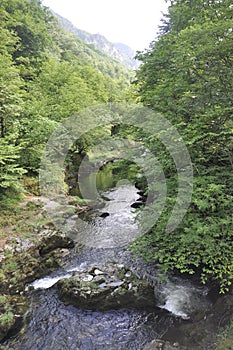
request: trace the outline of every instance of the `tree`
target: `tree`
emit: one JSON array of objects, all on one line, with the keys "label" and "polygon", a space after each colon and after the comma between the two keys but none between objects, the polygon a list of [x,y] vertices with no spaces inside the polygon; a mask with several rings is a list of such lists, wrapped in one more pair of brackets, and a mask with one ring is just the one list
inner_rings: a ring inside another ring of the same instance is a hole
[{"label": "tree", "polygon": [[12,54],[14,62],[21,68],[21,76],[26,80],[32,79],[33,75],[37,74],[40,70],[41,65],[46,58],[45,51],[48,45],[50,38],[47,28],[51,16],[47,10],[41,6],[40,1],[36,0],[10,0],[12,1],[2,0],[1,6],[7,15],[7,21],[5,25],[8,30],[16,35],[18,39],[17,44]]},{"label": "tree", "polygon": [[19,180],[22,175],[27,172],[19,165],[20,152],[21,146],[16,146],[12,136],[5,138],[0,138],[0,200],[5,199],[6,195],[11,196],[21,190],[21,188],[19,185]]},{"label": "tree", "polygon": [[12,65],[12,61],[10,55],[0,54],[0,120],[1,134],[1,138],[3,138],[12,131],[17,128],[17,124],[16,117],[19,116],[22,105],[22,96],[21,92],[22,82],[20,78],[18,69]]},{"label": "tree", "polygon": [[[230,256],[233,252],[232,241],[232,227],[233,193],[231,184],[233,167],[232,156],[233,141],[232,100],[233,81],[232,70],[232,6],[231,1],[199,1],[178,0],[172,1],[157,41],[153,42],[150,50],[137,56],[143,63],[137,75],[138,98],[147,106],[165,115],[179,131],[185,141],[191,156],[195,173],[193,198],[188,213],[180,226],[170,235],[165,234],[166,222],[173,204],[176,193],[175,188],[175,176],[173,165],[165,151],[160,152],[161,148],[156,140],[148,140],[148,145],[154,149],[164,167],[170,189],[167,200],[167,206],[155,227],[152,234],[144,238],[147,243],[141,243],[141,247],[150,247],[149,253],[142,249],[147,256],[160,262],[164,268],[177,268],[184,272],[194,273],[197,267],[201,269],[203,282],[209,277],[218,280],[223,291],[233,279],[233,265]],[[140,249],[140,243],[136,249]]]}]

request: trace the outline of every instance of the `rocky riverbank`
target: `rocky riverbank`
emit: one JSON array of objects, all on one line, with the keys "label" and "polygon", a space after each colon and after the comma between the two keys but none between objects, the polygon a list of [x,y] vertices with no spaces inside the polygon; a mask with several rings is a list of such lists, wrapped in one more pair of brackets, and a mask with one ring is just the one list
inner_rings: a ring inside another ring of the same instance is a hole
[{"label": "rocky riverbank", "polygon": [[[64,256],[69,253],[69,249],[74,247],[73,241],[60,231],[55,228],[53,224],[49,219],[46,208],[52,206],[49,199],[34,196],[32,197],[26,197],[24,201],[11,208],[7,208],[1,212],[0,225],[1,223],[0,246],[0,341],[19,330],[23,320],[23,316],[28,307],[27,291],[25,289],[26,285],[36,279],[46,275],[55,269],[61,266]],[[72,201],[72,206],[75,211],[81,211],[87,207],[80,207],[75,199],[70,198]]]},{"label": "rocky riverbank", "polygon": [[4,251],[4,256],[1,261],[1,269],[0,280],[1,278],[0,291],[1,296],[0,301],[0,310],[1,314],[0,319],[0,340],[7,336],[7,334],[19,328],[19,324],[27,308],[27,301],[25,287],[26,285],[36,279],[48,274],[51,271],[61,266],[63,256],[69,251],[66,250],[75,246],[72,241],[60,232],[47,225],[37,228],[37,238],[36,242],[29,239],[25,240],[17,239],[15,243],[11,245],[8,244],[6,249]]}]

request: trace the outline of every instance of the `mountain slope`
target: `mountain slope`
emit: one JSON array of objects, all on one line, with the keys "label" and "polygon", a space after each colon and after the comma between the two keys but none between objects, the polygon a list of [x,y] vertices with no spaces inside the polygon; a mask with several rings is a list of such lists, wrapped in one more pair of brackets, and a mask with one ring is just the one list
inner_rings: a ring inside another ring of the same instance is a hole
[{"label": "mountain slope", "polygon": [[69,32],[89,44],[92,44],[97,49],[105,53],[112,58],[118,61],[124,65],[128,68],[133,69],[138,69],[138,62],[134,59],[135,53],[133,49],[124,44],[120,43],[112,43],[107,40],[103,35],[99,34],[91,34],[76,27],[68,20],[58,14],[53,12],[53,13],[58,19],[62,27]]}]

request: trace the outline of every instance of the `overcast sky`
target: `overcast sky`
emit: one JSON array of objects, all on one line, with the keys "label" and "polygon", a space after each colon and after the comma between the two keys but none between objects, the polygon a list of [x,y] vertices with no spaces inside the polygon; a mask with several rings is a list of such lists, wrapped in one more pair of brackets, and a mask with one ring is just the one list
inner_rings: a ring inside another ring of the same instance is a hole
[{"label": "overcast sky", "polygon": [[109,41],[116,42],[121,42],[130,46],[135,50],[143,50],[149,47],[150,42],[155,38],[160,20],[162,16],[161,12],[166,12],[166,5],[165,0],[78,0],[43,0],[42,2],[44,5],[49,7],[59,14],[68,19],[77,27],[93,34],[99,33],[105,36]]}]

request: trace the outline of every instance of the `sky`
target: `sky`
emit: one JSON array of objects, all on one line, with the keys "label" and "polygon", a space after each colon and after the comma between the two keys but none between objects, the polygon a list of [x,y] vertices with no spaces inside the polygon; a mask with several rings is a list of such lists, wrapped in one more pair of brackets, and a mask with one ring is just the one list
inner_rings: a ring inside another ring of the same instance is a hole
[{"label": "sky", "polygon": [[166,12],[167,6],[165,0],[79,0],[42,0],[43,5],[49,7],[54,11],[71,21],[76,27],[94,34],[98,33],[104,35],[110,42],[120,42],[129,46],[135,50],[143,50],[149,47],[149,44],[155,39],[159,24],[162,17],[162,12]]}]

